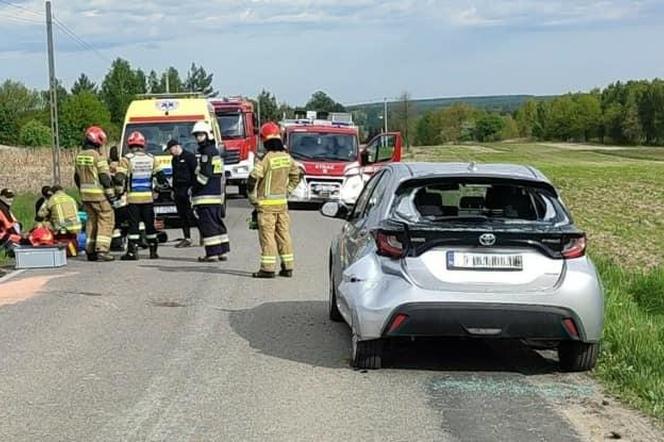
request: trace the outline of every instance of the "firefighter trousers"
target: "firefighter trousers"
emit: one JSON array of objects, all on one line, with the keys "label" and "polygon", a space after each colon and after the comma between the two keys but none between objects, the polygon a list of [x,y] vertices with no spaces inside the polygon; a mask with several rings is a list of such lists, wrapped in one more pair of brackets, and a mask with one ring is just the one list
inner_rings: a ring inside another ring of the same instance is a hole
[{"label": "firefighter trousers", "polygon": [[155,222],[154,203],[149,203],[145,204],[129,204],[128,208],[129,224],[129,233],[128,238],[130,242],[138,244],[141,239],[140,224],[143,223],[145,227],[146,239],[150,245],[154,245],[158,244],[157,232],[155,226]]},{"label": "firefighter trousers", "polygon": [[103,253],[107,253],[110,249],[112,234],[115,222],[114,211],[111,205],[108,201],[102,201],[98,202],[83,202],[84,208],[87,214],[86,233],[87,237],[86,250],[86,254]]},{"label": "firefighter trousers", "polygon": [[267,272],[275,272],[277,266],[278,256],[281,260],[281,268],[285,270],[293,270],[294,264],[294,258],[290,227],[291,222],[287,207],[277,211],[258,211],[258,218],[259,240],[261,249],[260,270]]},{"label": "firefighter trousers", "polygon": [[230,250],[230,245],[226,227],[222,218],[222,205],[199,205],[194,208],[198,221],[198,225],[205,249],[206,257],[212,257],[226,255]]}]

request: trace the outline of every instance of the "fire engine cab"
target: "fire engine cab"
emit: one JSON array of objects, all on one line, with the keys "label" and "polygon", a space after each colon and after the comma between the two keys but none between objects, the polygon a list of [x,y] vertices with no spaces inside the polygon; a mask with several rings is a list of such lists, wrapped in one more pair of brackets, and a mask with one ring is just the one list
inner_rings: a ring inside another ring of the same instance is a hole
[{"label": "fire engine cab", "polygon": [[340,200],[349,205],[354,205],[367,180],[377,171],[387,163],[401,161],[402,141],[400,133],[385,133],[376,137],[362,148],[359,143],[359,129],[353,122],[351,113],[318,113],[310,111],[306,113],[306,118],[302,118],[282,121],[281,125],[287,150],[299,164],[304,173],[304,178],[288,199],[292,202],[319,203],[331,200]]},{"label": "fire engine cab", "polygon": [[241,97],[228,97],[230,98],[212,99],[211,103],[214,108],[221,131],[222,138],[226,151],[224,160],[226,181],[230,185],[238,185],[239,193],[246,196],[247,190],[247,179],[254,166],[254,162],[257,150],[257,128],[253,105],[249,100]]}]

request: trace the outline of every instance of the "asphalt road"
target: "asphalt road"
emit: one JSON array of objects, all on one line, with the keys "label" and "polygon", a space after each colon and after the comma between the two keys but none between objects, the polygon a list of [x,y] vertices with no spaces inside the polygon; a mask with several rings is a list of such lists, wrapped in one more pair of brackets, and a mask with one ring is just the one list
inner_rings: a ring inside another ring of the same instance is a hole
[{"label": "asphalt road", "polygon": [[370,372],[349,369],[350,337],[346,326],[327,321],[326,252],[330,239],[341,223],[322,218],[316,211],[293,212],[297,267],[294,280],[255,281],[249,277],[259,264],[256,233],[247,229],[248,206],[243,200],[232,201],[228,221],[232,243],[232,258],[226,263],[200,264],[195,260],[201,249],[178,250],[168,244],[160,249],[162,260],[103,264],[74,261],[58,272],[35,272],[20,274],[15,281],[57,274],[36,295],[15,304],[0,306],[0,441],[33,440],[380,440],[503,441],[578,440],[578,433],[559,410],[558,399],[588,395],[587,388],[556,372],[556,362],[512,343],[496,344],[434,341],[400,345],[394,352],[386,369]]}]

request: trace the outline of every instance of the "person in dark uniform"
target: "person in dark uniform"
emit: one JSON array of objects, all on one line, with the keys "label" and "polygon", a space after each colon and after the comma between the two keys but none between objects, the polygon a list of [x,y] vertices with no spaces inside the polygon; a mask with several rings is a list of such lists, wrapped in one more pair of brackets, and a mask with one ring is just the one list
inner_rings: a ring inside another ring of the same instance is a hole
[{"label": "person in dark uniform", "polygon": [[205,249],[205,257],[199,257],[200,262],[226,261],[230,248],[229,238],[223,221],[225,196],[224,191],[224,167],[210,123],[203,121],[198,121],[191,131],[199,146],[198,151],[200,155],[196,172],[196,180],[192,189],[192,202],[198,221],[198,225]]},{"label": "person in dark uniform", "polygon": [[195,154],[183,149],[179,142],[175,140],[170,140],[167,144],[166,149],[172,156],[172,185],[174,193],[174,199],[182,226],[184,239],[174,246],[178,248],[190,247],[192,245],[191,236],[191,228],[196,226],[196,221],[192,210],[191,197],[192,187],[196,181],[196,170],[198,166],[198,161]]}]

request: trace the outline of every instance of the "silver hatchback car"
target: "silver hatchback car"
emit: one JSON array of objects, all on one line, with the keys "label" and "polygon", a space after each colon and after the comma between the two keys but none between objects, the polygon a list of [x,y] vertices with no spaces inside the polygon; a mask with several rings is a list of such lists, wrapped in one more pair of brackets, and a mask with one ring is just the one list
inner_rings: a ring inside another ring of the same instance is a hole
[{"label": "silver hatchback car", "polygon": [[596,364],[603,325],[603,289],[595,268],[586,254],[586,234],[577,228],[553,185],[542,173],[531,167],[502,164],[446,163],[401,163],[389,165],[371,178],[352,209],[338,202],[327,202],[321,209],[322,215],[347,220],[341,232],[333,241],[329,254],[329,317],[335,321],[345,321],[352,328],[352,365],[359,368],[380,369],[385,340],[398,337],[454,337],[519,339],[539,348],[557,348],[561,370],[582,371],[592,369]]}]

